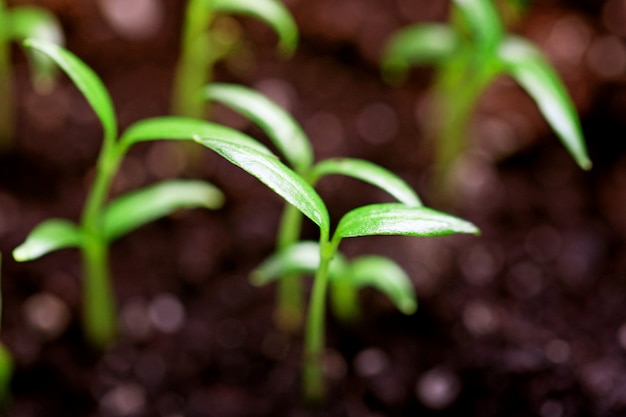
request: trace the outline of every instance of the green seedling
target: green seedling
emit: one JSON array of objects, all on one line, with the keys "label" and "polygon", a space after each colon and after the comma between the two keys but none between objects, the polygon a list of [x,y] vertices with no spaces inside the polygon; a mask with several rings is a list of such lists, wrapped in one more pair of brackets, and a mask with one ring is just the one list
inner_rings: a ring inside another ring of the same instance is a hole
[{"label": "green seedling", "polygon": [[[348,264],[338,253],[338,245],[343,238],[381,234],[386,235],[434,236],[456,233],[478,233],[478,229],[472,224],[452,216],[426,208],[409,185],[394,174],[379,166],[367,161],[346,158],[325,160],[315,164],[309,140],[294,119],[278,106],[259,94],[240,86],[213,84],[205,89],[205,97],[225,104],[254,120],[265,132],[306,185],[302,190],[309,194],[315,193],[313,186],[324,176],[334,174],[346,175],[362,180],[387,191],[400,202],[369,205],[357,208],[344,215],[332,236],[328,211],[320,197],[305,199],[315,206],[288,206],[284,212],[277,252],[253,273],[253,280],[261,285],[280,277],[281,281],[288,277],[294,278],[301,273],[315,273],[306,326],[303,384],[305,398],[315,402],[324,398],[324,383],[321,364],[324,342],[324,317],[327,288],[332,285],[333,305],[335,312],[344,317],[353,317],[356,306],[355,290],[365,285],[372,285],[381,290],[406,314],[415,310],[416,302],[410,282],[401,269],[391,259],[375,256],[362,257]],[[319,243],[298,242],[302,214],[316,223],[320,231]],[[293,304],[285,312],[293,313]],[[300,298],[298,287],[295,295]]]},{"label": "green seedling", "polygon": [[584,169],[591,169],[591,164],[583,137],[581,126],[573,103],[563,83],[548,61],[534,44],[522,37],[506,34],[498,12],[491,0],[452,0],[451,24],[419,24],[401,30],[391,38],[383,58],[384,75],[394,82],[405,76],[411,66],[419,64],[431,64],[437,67],[434,89],[434,102],[431,126],[427,127],[428,133],[435,141],[434,191],[444,193],[442,198],[449,201],[455,193],[450,183],[454,165],[466,146],[465,140],[471,114],[484,90],[497,77],[503,74],[509,75],[522,86],[534,100],[546,120],[580,167]]},{"label": "green seedling", "polygon": [[[412,188],[396,175],[381,167],[368,161],[349,158],[330,159],[314,163],[314,156],[310,140],[296,121],[282,108],[258,92],[238,85],[215,83],[206,87],[203,92],[206,99],[224,104],[251,119],[262,129],[274,145],[285,158],[286,163],[313,186],[323,177],[330,175],[343,175],[355,178],[385,190],[399,201],[409,205],[421,205],[421,201]],[[304,315],[302,290],[298,271],[285,271],[278,282],[278,297],[276,317],[278,326],[285,331],[294,331],[300,328]],[[277,244],[277,253],[289,248],[299,240],[301,228],[302,216],[293,206],[287,205],[283,213]],[[348,320],[355,319],[357,312],[355,302],[333,303],[335,313],[341,318]],[[349,287],[344,285],[343,298],[346,299],[350,293]],[[342,287],[338,280],[336,287]]]},{"label": "green seedling", "polygon": [[[64,36],[60,25],[56,17],[44,9],[32,6],[22,6],[9,9],[5,5],[4,0],[0,0],[0,149],[10,147],[13,138],[15,118],[14,113],[13,80],[10,58],[10,42],[19,41],[28,37],[42,39],[61,44],[64,42]],[[55,73],[54,65],[48,60],[39,56],[29,54],[33,73],[33,85],[37,92],[46,92],[51,88]]]},{"label": "green seedling", "polygon": [[[13,358],[10,352],[4,344],[0,341],[0,409],[4,406],[9,399],[10,383],[13,373]],[[0,290],[0,317],[1,319],[2,305],[2,296]],[[0,272],[1,270],[2,256],[0,253]]]},{"label": "green seedling", "polygon": [[295,49],[298,38],[297,27],[288,9],[277,0],[188,0],[181,42],[181,52],[175,75],[172,103],[172,113],[181,116],[203,118],[207,116],[206,103],[198,99],[197,92],[211,80],[214,66],[241,46],[240,31],[234,22],[224,17],[235,14],[252,17],[262,21],[270,26],[279,37],[279,48],[284,55],[291,55]]},{"label": "green seedling", "polygon": [[[116,330],[116,318],[108,262],[108,248],[112,241],[149,222],[166,215],[177,209],[198,207],[217,208],[222,204],[223,196],[219,190],[206,182],[187,180],[171,180],[147,187],[119,197],[107,203],[111,183],[128,149],[137,142],[160,139],[185,139],[191,141],[196,134],[219,135],[227,129],[206,122],[179,118],[148,119],[133,124],[118,138],[115,111],[110,97],[102,82],[93,71],[69,51],[52,43],[30,39],[24,42],[27,47],[44,54],[58,65],[81,91],[101,122],[104,133],[103,144],[98,158],[95,177],[78,224],[65,219],[49,219],[36,226],[26,239],[12,254],[17,261],[33,260],[55,250],[72,247],[80,248],[82,253],[84,276],[83,315],[85,332],[89,340],[97,346],[104,346],[114,338]],[[236,132],[230,136],[239,137]]]}]

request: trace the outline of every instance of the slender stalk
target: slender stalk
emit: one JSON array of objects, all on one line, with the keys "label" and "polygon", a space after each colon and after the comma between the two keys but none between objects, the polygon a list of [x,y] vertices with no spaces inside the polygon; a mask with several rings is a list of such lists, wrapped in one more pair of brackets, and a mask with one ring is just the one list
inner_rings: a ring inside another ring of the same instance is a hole
[{"label": "slender stalk", "polygon": [[325,342],[325,332],[324,315],[326,307],[326,296],[328,285],[330,263],[336,252],[337,245],[323,236],[320,239],[320,264],[316,274],[313,286],[307,321],[307,325],[305,337],[305,350],[303,376],[303,387],[305,399],[312,402],[322,402],[325,396],[325,388],[322,359]]},{"label": "slender stalk", "polygon": [[12,87],[12,78],[10,62],[9,33],[9,24],[7,12],[6,13],[4,2],[0,0],[0,150],[8,148],[13,140],[14,126],[14,97]]},{"label": "slender stalk", "polygon": [[213,17],[210,1],[202,0],[189,0],[184,21],[180,56],[174,78],[174,87],[172,99],[172,113],[177,115],[200,118],[205,116],[206,103],[197,96],[201,88],[209,82],[212,76],[212,67],[215,61],[215,55],[211,48],[212,44],[207,29]]},{"label": "slender stalk", "polygon": [[114,141],[105,139],[102,151],[98,160],[96,175],[82,215],[81,224],[85,236],[85,240],[82,246],[83,262],[83,268],[85,280],[83,287],[84,313],[84,327],[87,337],[95,346],[103,347],[115,337],[117,324],[116,313],[108,261],[108,247],[101,224],[102,212],[113,177],[117,171],[123,155],[115,146]]},{"label": "slender stalk", "polygon": [[437,204],[454,206],[455,185],[453,181],[454,169],[459,157],[465,149],[469,122],[480,95],[495,74],[488,66],[465,53],[441,69],[441,73],[436,85],[434,110],[435,112],[434,123],[429,134],[435,139],[434,188],[439,194]]},{"label": "slender stalk", "polygon": [[[280,278],[278,282],[278,292],[277,309],[275,313],[275,319],[278,327],[284,331],[289,332],[294,332],[299,329],[302,325],[304,313],[304,306],[302,288],[299,274],[289,274]],[[288,247],[296,242],[300,236],[301,228],[302,216],[299,210],[291,204],[287,204],[283,211],[278,238],[277,247],[279,251]]]}]

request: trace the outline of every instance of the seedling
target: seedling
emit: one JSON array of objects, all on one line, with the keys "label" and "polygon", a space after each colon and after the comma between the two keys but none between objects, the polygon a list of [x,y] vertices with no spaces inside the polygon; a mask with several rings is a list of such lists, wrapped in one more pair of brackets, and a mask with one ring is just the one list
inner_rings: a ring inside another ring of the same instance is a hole
[{"label": "seedling", "polygon": [[[10,58],[10,42],[19,41],[28,37],[42,39],[61,44],[64,38],[60,25],[55,16],[44,9],[32,6],[22,6],[9,9],[4,5],[4,0],[0,0],[0,149],[9,147],[12,142],[14,130],[14,118],[13,79]],[[29,55],[33,70],[33,85],[38,92],[44,92],[50,90],[54,77],[54,65],[48,60],[39,56]]]},{"label": "seedling", "polygon": [[212,79],[213,66],[241,46],[240,36],[233,22],[222,17],[226,15],[236,14],[253,17],[266,23],[275,31],[279,38],[279,48],[283,54],[290,55],[296,47],[298,35],[297,27],[287,8],[277,0],[188,0],[181,43],[181,52],[175,75],[172,105],[172,113],[181,116],[204,118],[206,104],[197,98],[197,92]]},{"label": "seedling", "polygon": [[[310,140],[292,116],[279,106],[258,92],[238,85],[215,83],[206,87],[203,92],[206,99],[224,104],[249,118],[259,125],[286,160],[286,163],[313,186],[324,176],[339,174],[355,178],[385,190],[399,201],[409,205],[421,205],[421,201],[412,188],[396,175],[369,161],[347,158],[328,159],[314,164],[314,157]],[[279,282],[276,318],[278,326],[285,331],[294,331],[300,328],[304,313],[304,309],[301,284],[297,268],[290,270],[284,270]],[[284,210],[280,229],[278,234],[277,251],[279,253],[295,244],[300,238],[302,215],[292,206],[287,205]],[[357,315],[356,302],[333,303],[335,314],[346,320],[352,319]],[[338,281],[335,286],[344,290],[333,292],[341,295],[344,300],[356,292]],[[256,282],[268,282],[264,279]]]},{"label": "seedling", "polygon": [[404,76],[413,64],[431,64],[437,66],[434,94],[432,125],[427,128],[435,141],[434,191],[444,193],[443,199],[450,200],[454,194],[450,181],[454,165],[465,148],[465,138],[471,114],[485,88],[497,77],[503,74],[509,75],[521,85],[534,100],[548,123],[581,168],[590,169],[591,165],[576,110],[560,78],[538,48],[529,41],[521,37],[506,34],[499,14],[491,0],[452,0],[451,24],[419,24],[400,30],[389,42],[383,60],[385,75],[395,82]]},{"label": "seedling", "polygon": [[[52,43],[30,39],[25,41],[25,46],[41,53],[53,60],[70,78],[83,94],[102,124],[104,133],[103,145],[97,162],[95,179],[88,194],[79,224],[64,219],[49,219],[40,224],[30,233],[25,242],[14,250],[13,255],[17,261],[33,260],[52,251],[70,247],[79,247],[82,253],[84,276],[83,315],[85,332],[89,340],[97,346],[104,346],[113,339],[116,331],[116,322],[108,262],[108,249],[110,242],[151,221],[164,216],[179,208],[188,207],[218,208],[224,200],[221,192],[207,182],[178,180],[167,181],[121,196],[106,204],[111,183],[128,149],[137,142],[160,139],[180,139],[193,140],[194,135],[201,134],[211,136],[231,133],[228,129],[207,122],[178,118],[159,118],[143,120],[132,125],[118,138],[115,111],[110,97],[102,82],[92,70],[69,51]],[[238,132],[233,132],[231,136],[239,138]]]},{"label": "seedling", "polygon": [[[344,317],[353,317],[356,306],[355,290],[365,285],[372,285],[383,291],[405,313],[412,313],[417,305],[410,282],[399,266],[389,259],[376,256],[362,257],[348,264],[337,251],[342,238],[372,235],[396,235],[433,236],[457,233],[478,233],[478,229],[470,223],[452,216],[426,208],[408,184],[389,171],[368,161],[349,159],[330,159],[314,164],[309,141],[295,121],[285,111],[256,92],[237,86],[214,84],[205,90],[207,98],[222,102],[251,118],[262,127],[295,170],[306,186],[290,191],[305,194],[292,200],[308,201],[313,205],[293,205],[298,210],[318,225],[320,232],[319,243],[297,242],[301,221],[300,214],[285,210],[281,232],[286,238],[279,241],[278,251],[253,273],[253,280],[261,285],[278,277],[291,277],[298,273],[311,273],[315,275],[306,326],[303,384],[305,398],[319,402],[324,396],[324,383],[321,364],[324,342],[324,317],[327,288],[332,285],[335,311]],[[321,177],[331,174],[347,175],[367,182],[387,191],[400,202],[369,205],[357,208],[344,215],[331,238],[329,214],[325,205],[312,187]]]}]

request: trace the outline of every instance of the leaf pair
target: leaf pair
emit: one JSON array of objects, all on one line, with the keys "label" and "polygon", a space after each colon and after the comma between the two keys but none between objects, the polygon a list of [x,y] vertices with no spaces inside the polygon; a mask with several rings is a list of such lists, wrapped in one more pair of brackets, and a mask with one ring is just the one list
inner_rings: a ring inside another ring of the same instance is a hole
[{"label": "leaf pair", "polygon": [[[410,279],[402,268],[392,260],[385,257],[372,255],[358,257],[350,262],[338,252],[331,262],[329,273],[331,288],[334,283],[346,285],[354,289],[359,289],[367,286],[375,288],[385,294],[395,305],[399,310],[406,314],[412,314],[417,308],[416,296]],[[256,285],[264,285],[274,281],[282,276],[294,273],[300,274],[315,275],[320,265],[320,248],[319,243],[315,242],[302,241],[275,254],[266,260],[252,272],[252,282]]]},{"label": "leaf pair", "polygon": [[[203,181],[189,180],[170,180],[146,187],[119,197],[110,202],[103,212],[102,223],[106,242],[110,242],[150,222],[166,216],[179,209],[186,208],[200,208],[215,209],[221,206],[224,198],[222,193],[212,185]],[[18,261],[28,261],[36,259],[52,251],[73,247],[80,247],[83,243],[83,232],[77,224],[64,219],[50,219],[41,223],[30,233],[25,241],[13,251],[13,257]]]},{"label": "leaf pair", "polygon": [[460,17],[461,25],[470,31],[470,42],[464,41],[464,35],[458,26],[450,26],[439,24],[420,24],[403,29],[393,36],[389,43],[383,59],[383,68],[389,80],[397,79],[407,72],[410,66],[416,64],[445,65],[459,55],[463,48],[470,48],[475,59],[480,60],[483,67],[489,69],[491,80],[500,74],[507,74],[519,83],[534,100],[548,123],[554,130],[561,141],[581,168],[590,170],[591,164],[583,137],[582,130],[574,105],[558,75],[538,48],[529,41],[519,37],[504,35],[501,21],[491,0],[454,0],[454,10]]}]

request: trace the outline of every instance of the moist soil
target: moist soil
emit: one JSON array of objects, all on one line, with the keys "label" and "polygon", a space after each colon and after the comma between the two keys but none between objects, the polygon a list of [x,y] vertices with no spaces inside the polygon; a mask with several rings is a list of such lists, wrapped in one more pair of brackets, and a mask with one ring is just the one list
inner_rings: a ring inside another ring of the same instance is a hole
[{"label": "moist soil", "polygon": [[[8,255],[39,221],[53,216],[78,220],[101,140],[101,129],[83,98],[65,77],[49,95],[39,96],[31,88],[22,50],[14,48],[18,123],[15,144],[0,157],[0,250],[4,253],[2,339],[15,357],[16,367],[5,415],[17,417],[92,416],[411,416],[415,415],[528,416],[614,416],[626,414],[626,188],[624,52],[609,11],[615,2],[536,1],[514,30],[538,42],[562,75],[578,107],[595,168],[587,173],[579,170],[542,119],[531,100],[507,78],[499,80],[484,94],[469,130],[469,150],[460,168],[457,204],[446,209],[479,225],[482,235],[436,238],[376,237],[348,240],[341,245],[347,257],[373,253],[389,256],[408,270],[420,301],[417,313],[405,317],[378,293],[367,288],[360,293],[361,317],[348,325],[328,316],[326,366],[329,397],[324,405],[305,404],[299,390],[302,334],[282,334],[273,323],[274,286],[255,288],[248,281],[249,272],[272,252],[283,202],[254,179],[204,149],[190,162],[178,147],[167,142],[137,145],[124,163],[113,190],[116,195],[168,177],[203,178],[222,188],[227,201],[220,211],[182,211],[117,240],[111,247],[111,265],[120,317],[120,338],[103,353],[87,345],[80,326],[81,263],[77,251],[61,250],[29,263],[17,264]],[[302,30],[299,51],[290,59],[280,59],[274,49],[276,40],[265,26],[247,19],[237,19],[247,43],[242,51],[216,69],[215,79],[256,87],[290,110],[313,140],[317,160],[338,156],[366,158],[394,171],[416,188],[426,203],[437,200],[430,186],[430,146],[423,133],[432,74],[429,68],[416,68],[407,81],[395,87],[384,82],[376,63],[390,34],[409,23],[445,19],[447,1],[287,1]],[[98,73],[111,92],[122,128],[142,118],[167,114],[183,10],[178,1],[164,1],[160,30],[148,36],[119,32],[93,2],[39,1],[59,16],[68,37],[67,46]],[[335,220],[352,207],[390,199],[382,192],[347,178],[322,181],[319,188]],[[266,141],[261,132],[233,113],[216,106],[212,118]],[[303,237],[315,240],[315,228],[306,225]]]}]

